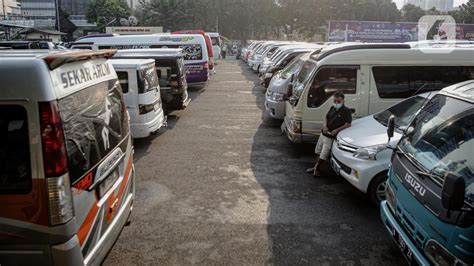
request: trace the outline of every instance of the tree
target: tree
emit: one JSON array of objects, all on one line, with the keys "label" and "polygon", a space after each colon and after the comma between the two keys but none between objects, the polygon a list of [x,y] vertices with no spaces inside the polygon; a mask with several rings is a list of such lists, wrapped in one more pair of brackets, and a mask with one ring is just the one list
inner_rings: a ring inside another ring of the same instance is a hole
[{"label": "tree", "polygon": [[474,0],[469,0],[467,3],[463,4],[459,7],[459,10],[451,12],[450,14],[455,18],[458,23],[474,23]]},{"label": "tree", "polygon": [[89,4],[86,15],[89,22],[95,22],[99,28],[103,31],[107,25],[118,22],[120,18],[127,18],[131,15],[131,11],[129,7],[125,1],[121,0],[92,0]]},{"label": "tree", "polygon": [[421,8],[417,6],[411,4],[407,4],[401,9],[402,13],[402,20],[408,22],[418,22],[420,18],[424,16],[426,13],[424,12],[426,11]]}]

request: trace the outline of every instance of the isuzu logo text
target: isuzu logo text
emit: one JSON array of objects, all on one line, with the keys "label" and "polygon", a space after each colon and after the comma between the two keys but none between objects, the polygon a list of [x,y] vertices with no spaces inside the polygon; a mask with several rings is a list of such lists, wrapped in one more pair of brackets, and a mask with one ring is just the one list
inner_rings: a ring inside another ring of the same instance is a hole
[{"label": "isuzu logo text", "polygon": [[405,180],[419,195],[423,197],[425,195],[426,191],[426,189],[413,177],[407,173],[405,176]]}]

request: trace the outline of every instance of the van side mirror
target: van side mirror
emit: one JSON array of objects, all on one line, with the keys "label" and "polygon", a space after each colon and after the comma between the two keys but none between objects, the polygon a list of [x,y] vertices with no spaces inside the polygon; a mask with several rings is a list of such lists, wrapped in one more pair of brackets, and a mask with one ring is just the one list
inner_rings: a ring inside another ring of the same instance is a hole
[{"label": "van side mirror", "polygon": [[288,99],[289,103],[293,106],[296,106],[298,103],[299,98],[294,96],[289,97],[289,101]]},{"label": "van side mirror", "polygon": [[461,210],[464,205],[465,191],[465,181],[463,177],[457,174],[450,172],[448,172],[445,176],[444,184],[442,190],[442,203],[443,207],[449,210]]},{"label": "van side mirror", "polygon": [[394,136],[395,124],[395,116],[393,115],[391,115],[388,120],[387,127],[387,135],[390,142],[390,139]]},{"label": "van side mirror", "polygon": [[292,74],[290,78],[290,83],[293,83],[295,76],[295,74]]},{"label": "van side mirror", "polygon": [[292,96],[293,90],[293,83],[289,83],[287,89],[287,96],[290,97]]}]

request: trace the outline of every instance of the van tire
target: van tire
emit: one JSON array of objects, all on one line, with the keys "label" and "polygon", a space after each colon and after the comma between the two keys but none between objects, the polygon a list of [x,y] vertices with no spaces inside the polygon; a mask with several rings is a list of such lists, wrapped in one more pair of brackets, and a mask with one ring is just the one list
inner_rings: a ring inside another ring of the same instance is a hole
[{"label": "van tire", "polygon": [[379,206],[381,202],[385,199],[385,191],[387,178],[387,172],[382,172],[375,176],[370,183],[367,193],[369,198],[371,202],[377,206]]}]

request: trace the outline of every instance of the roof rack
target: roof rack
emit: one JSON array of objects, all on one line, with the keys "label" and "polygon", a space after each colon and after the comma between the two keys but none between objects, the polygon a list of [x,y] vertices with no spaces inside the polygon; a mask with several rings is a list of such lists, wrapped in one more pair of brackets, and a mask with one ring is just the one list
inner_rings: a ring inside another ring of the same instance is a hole
[{"label": "roof rack", "polygon": [[42,57],[48,66],[51,71],[65,64],[78,61],[82,61],[87,60],[99,58],[105,58],[107,59],[113,57],[117,50],[103,50],[95,51],[83,50],[78,51],[69,51],[54,53],[49,54]]},{"label": "roof rack", "polygon": [[357,44],[343,45],[337,46],[339,45],[333,45],[329,46],[321,51],[316,57],[314,52],[311,56],[316,60],[320,60],[329,56],[333,54],[345,51],[355,50],[372,49],[411,49],[411,46],[408,44],[396,44],[391,43],[387,44]]}]

